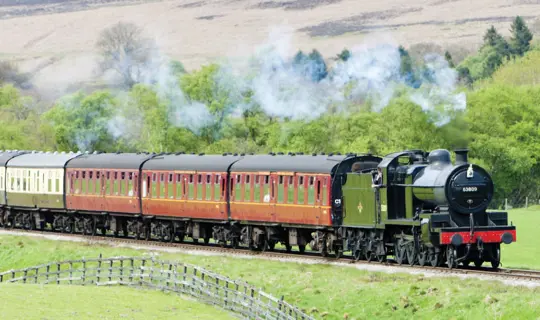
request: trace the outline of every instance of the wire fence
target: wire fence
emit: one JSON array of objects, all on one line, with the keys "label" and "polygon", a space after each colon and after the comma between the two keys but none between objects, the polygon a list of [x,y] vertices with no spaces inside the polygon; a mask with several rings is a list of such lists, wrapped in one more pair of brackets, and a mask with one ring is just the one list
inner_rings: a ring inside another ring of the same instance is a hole
[{"label": "wire fence", "polygon": [[205,303],[217,306],[230,311],[241,318],[248,319],[279,319],[283,320],[304,319],[314,319],[283,300],[283,296],[278,299],[244,282],[233,280],[196,266],[181,263],[158,260],[152,257],[121,257],[103,258],[96,258],[55,262],[23,269],[6,271],[0,274],[0,283],[24,283],[47,284],[92,285],[102,286],[121,285],[148,288],[192,296]]},{"label": "wire fence", "polygon": [[528,208],[532,206],[535,206],[540,205],[540,199],[530,197],[526,197],[520,200],[515,200],[507,198],[501,199],[494,199],[493,202],[495,206],[493,209],[506,210],[521,208]]}]

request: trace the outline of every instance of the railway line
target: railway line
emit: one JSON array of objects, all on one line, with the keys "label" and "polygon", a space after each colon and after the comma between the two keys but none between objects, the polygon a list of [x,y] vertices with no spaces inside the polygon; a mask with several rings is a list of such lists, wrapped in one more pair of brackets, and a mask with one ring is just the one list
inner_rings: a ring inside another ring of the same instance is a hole
[{"label": "railway line", "polygon": [[460,276],[464,278],[476,278],[488,280],[498,280],[508,284],[540,287],[540,270],[529,270],[502,268],[495,269],[486,267],[462,267],[450,269],[443,265],[439,267],[399,264],[392,259],[382,262],[360,260],[356,261],[351,257],[324,257],[316,252],[308,251],[301,253],[296,251],[288,252],[279,248],[269,251],[253,251],[246,248],[234,248],[223,247],[215,242],[206,244],[191,242],[164,242],[157,240],[140,240],[133,238],[123,238],[112,235],[87,235],[64,233],[48,230],[0,229],[0,235],[38,236],[63,241],[90,242],[98,244],[110,245],[152,250],[183,253],[191,253],[207,255],[222,255],[234,257],[257,257],[272,260],[313,264],[328,264],[346,266],[353,266],[361,269],[386,272],[401,272],[417,274],[426,274],[430,276]]}]

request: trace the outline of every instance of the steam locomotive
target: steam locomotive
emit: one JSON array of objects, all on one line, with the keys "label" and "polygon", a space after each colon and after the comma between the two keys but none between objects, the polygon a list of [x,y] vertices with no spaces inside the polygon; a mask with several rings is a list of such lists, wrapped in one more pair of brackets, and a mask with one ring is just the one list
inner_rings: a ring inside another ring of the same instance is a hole
[{"label": "steam locomotive", "polygon": [[516,242],[516,228],[508,223],[507,212],[486,211],[494,192],[493,180],[484,169],[467,161],[467,150],[456,150],[456,163],[452,164],[449,150],[434,150],[429,153],[419,150],[409,150],[380,157],[369,154],[333,154],[273,153],[262,155],[225,153],[221,155],[170,153],[83,153],[12,151],[0,152],[0,225],[7,228],[48,229],[69,233],[102,234],[171,242],[184,241],[188,236],[195,242],[202,240],[206,245],[212,239],[220,245],[235,248],[241,246],[254,250],[273,250],[279,242],[288,251],[297,250],[303,254],[307,246],[324,256],[331,255],[339,257],[348,252],[356,259],[385,261],[390,255],[399,263],[439,266],[445,263],[451,268],[473,262],[477,267],[488,261],[496,269],[500,263],[500,244]]}]

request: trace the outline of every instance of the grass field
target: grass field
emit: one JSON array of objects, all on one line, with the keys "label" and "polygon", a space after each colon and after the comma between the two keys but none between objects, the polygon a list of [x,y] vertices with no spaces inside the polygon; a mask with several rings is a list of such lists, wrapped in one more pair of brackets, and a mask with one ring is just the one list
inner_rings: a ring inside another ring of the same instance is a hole
[{"label": "grass field", "polygon": [[196,319],[200,320],[223,319],[235,319],[228,313],[216,308],[191,300],[174,295],[160,292],[122,287],[95,287],[61,286],[26,284],[1,284],[0,289],[0,319],[12,320],[21,319],[38,319],[42,320],[51,319]]},{"label": "grass field", "polygon": [[540,224],[540,206],[534,206],[527,209],[522,209],[510,210],[509,215],[509,220],[516,226],[517,232],[517,242],[509,245],[502,245],[501,256],[503,262],[502,267],[513,268],[540,269],[540,242],[538,235]]},{"label": "grass field", "polygon": [[[540,319],[540,288],[532,289],[476,280],[463,280],[456,278],[432,278],[402,274],[375,273],[356,269],[325,265],[309,265],[261,260],[164,253],[157,253],[162,259],[176,260],[198,265],[236,279],[243,279],[278,297],[283,295],[288,302],[295,304],[318,318],[331,319],[413,318],[426,319],[482,319],[486,318],[503,319]],[[0,270],[29,266],[56,260],[71,259],[81,257],[96,257],[101,253],[105,256],[134,255],[149,254],[140,250],[46,240],[39,238],[7,236],[0,236]],[[537,255],[538,250],[531,241],[535,236],[535,223],[540,212],[531,209],[511,211],[511,218],[518,227],[518,242],[504,249],[506,267],[539,267],[537,259],[529,259],[530,255]]]}]

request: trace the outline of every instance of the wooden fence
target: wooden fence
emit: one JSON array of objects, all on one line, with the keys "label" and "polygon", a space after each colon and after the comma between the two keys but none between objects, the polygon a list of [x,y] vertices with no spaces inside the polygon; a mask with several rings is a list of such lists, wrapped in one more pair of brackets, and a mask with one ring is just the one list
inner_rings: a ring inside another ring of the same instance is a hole
[{"label": "wooden fence", "polygon": [[214,305],[230,311],[242,318],[251,319],[313,319],[300,310],[281,299],[276,298],[244,282],[233,280],[196,266],[181,263],[158,260],[152,257],[121,257],[103,258],[97,258],[56,262],[18,270],[12,270],[0,273],[0,283],[16,282],[22,283],[86,285],[106,286],[111,285],[122,285],[149,288],[165,291],[169,291],[192,296],[205,303]]}]

